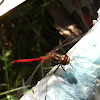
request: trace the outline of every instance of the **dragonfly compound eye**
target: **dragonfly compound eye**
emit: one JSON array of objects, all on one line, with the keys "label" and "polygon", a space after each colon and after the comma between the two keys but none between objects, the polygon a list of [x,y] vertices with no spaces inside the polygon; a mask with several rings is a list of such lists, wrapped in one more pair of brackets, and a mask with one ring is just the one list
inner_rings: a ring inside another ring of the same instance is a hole
[{"label": "dragonfly compound eye", "polygon": [[61,59],[61,63],[64,65],[69,64],[70,60],[70,58],[65,54],[64,54]]}]

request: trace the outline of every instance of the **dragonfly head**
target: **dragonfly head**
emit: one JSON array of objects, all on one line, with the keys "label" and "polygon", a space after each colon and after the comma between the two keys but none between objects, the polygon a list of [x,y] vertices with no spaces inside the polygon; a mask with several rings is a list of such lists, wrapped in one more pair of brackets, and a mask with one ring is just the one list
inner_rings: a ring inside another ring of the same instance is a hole
[{"label": "dragonfly head", "polygon": [[65,53],[63,56],[62,54],[61,63],[64,65],[69,64],[70,63],[70,59]]}]

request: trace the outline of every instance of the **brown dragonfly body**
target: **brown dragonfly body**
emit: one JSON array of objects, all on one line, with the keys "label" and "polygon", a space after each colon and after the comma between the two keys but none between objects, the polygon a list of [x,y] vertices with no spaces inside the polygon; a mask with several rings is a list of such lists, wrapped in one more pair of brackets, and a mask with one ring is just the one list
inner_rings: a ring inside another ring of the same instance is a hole
[{"label": "brown dragonfly body", "polygon": [[59,64],[64,65],[69,64],[70,60],[70,58],[65,54],[61,55],[57,53],[54,53],[50,54],[50,57],[53,63],[54,61],[55,64]]}]

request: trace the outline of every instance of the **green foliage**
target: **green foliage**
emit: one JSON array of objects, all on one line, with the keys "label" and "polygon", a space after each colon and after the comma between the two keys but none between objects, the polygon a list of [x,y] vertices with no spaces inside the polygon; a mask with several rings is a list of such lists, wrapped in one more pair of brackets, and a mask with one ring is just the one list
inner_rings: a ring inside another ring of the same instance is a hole
[{"label": "green foliage", "polygon": [[[24,78],[26,80],[32,73],[36,67],[36,66],[38,62],[28,63],[24,63],[12,64],[11,62],[16,59],[25,59],[38,57],[44,55],[51,50],[57,45],[59,39],[61,39],[60,35],[58,35],[58,31],[56,30],[55,25],[53,21],[48,12],[45,8],[49,3],[50,2],[44,3],[40,2],[42,1],[34,0],[27,0],[27,1],[10,11],[1,17],[0,22],[1,26],[0,33],[2,41],[3,47],[2,49],[0,45],[0,51],[4,50],[4,57],[1,51],[0,54],[0,74],[1,78],[0,85],[0,92],[3,93],[3,91],[9,91],[8,84],[10,84],[10,90],[15,89],[20,86],[22,86],[22,78]],[[33,79],[33,82],[36,83],[40,78],[39,73],[41,73],[41,69],[39,69]],[[7,98],[5,98],[9,100],[10,95],[12,99],[10,100],[14,100],[13,99],[12,97],[16,94],[15,92],[10,94],[9,94]],[[0,98],[2,98],[2,100],[6,97],[4,92]],[[8,76],[5,74],[7,69]],[[7,77],[9,82],[5,81],[7,80],[6,76]],[[4,84],[5,84],[5,86],[1,85]],[[6,62],[6,64],[3,63]],[[5,93],[8,94],[8,93],[9,92]],[[42,73],[43,75],[43,70]],[[5,56],[5,60],[4,58]]]}]

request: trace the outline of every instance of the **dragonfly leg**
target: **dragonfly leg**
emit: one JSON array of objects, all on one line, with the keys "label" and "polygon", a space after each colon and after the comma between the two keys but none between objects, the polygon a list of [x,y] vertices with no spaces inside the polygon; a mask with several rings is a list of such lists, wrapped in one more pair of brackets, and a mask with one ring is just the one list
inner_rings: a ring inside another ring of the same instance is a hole
[{"label": "dragonfly leg", "polygon": [[54,75],[55,73],[58,69],[60,65],[58,65],[58,66],[54,72]]},{"label": "dragonfly leg", "polygon": [[63,70],[64,72],[65,70],[62,65],[61,66]]},{"label": "dragonfly leg", "polygon": [[[60,66],[59,64],[58,66],[54,72],[54,75],[55,73],[58,69]],[[62,65],[61,66],[63,70],[64,72],[65,70]]]}]

